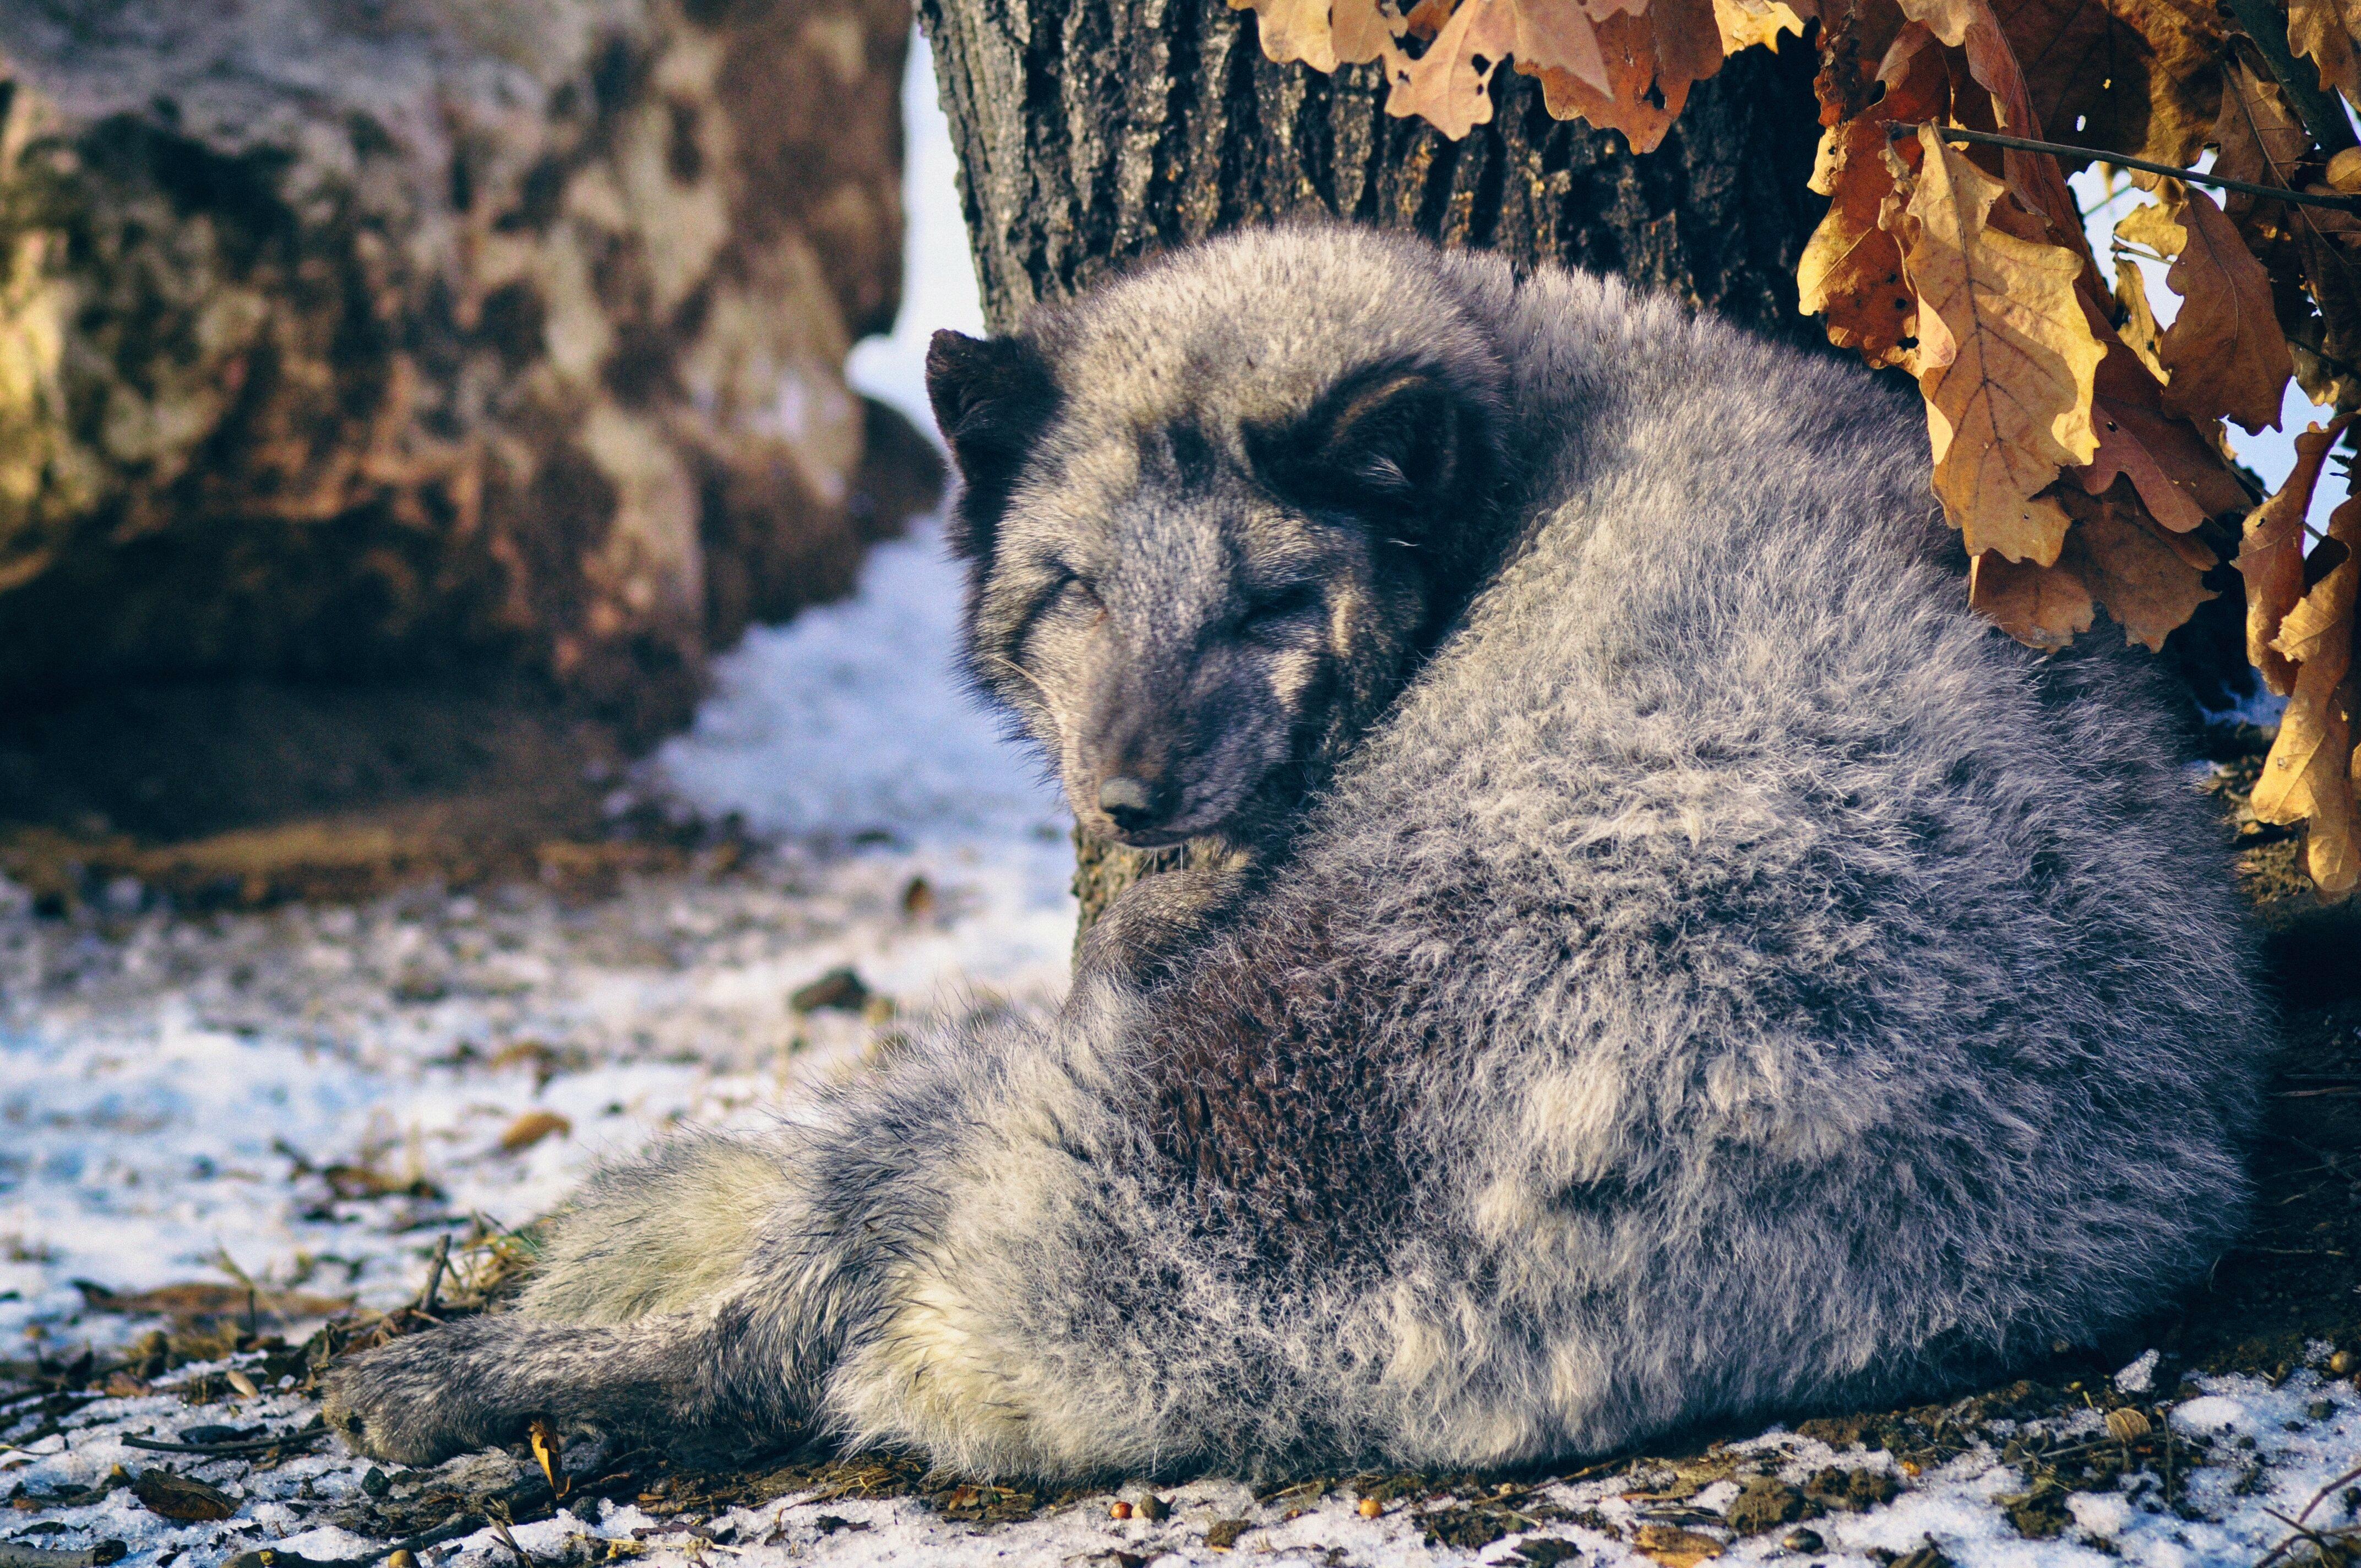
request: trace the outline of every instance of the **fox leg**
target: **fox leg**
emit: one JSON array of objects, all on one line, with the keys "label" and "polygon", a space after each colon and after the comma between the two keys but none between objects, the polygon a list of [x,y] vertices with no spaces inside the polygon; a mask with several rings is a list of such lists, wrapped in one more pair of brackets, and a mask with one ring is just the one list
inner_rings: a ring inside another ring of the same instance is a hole
[{"label": "fox leg", "polygon": [[785,1368],[748,1376],[746,1363],[768,1340],[758,1321],[763,1236],[792,1209],[793,1141],[688,1134],[597,1176],[559,1220],[517,1308],[408,1337],[346,1361],[330,1375],[325,1419],[354,1447],[379,1458],[418,1464],[518,1436],[536,1416],[653,1434],[725,1428],[742,1435],[793,1436]]},{"label": "fox leg", "polygon": [[373,1458],[413,1465],[432,1464],[461,1452],[517,1440],[535,1418],[619,1431],[690,1438],[708,1433],[783,1442],[800,1431],[783,1401],[750,1399],[763,1386],[730,1375],[739,1349],[727,1321],[671,1314],[611,1328],[539,1322],[511,1313],[475,1319],[403,1339],[346,1362],[332,1372],[324,1409],[324,1421],[355,1449]]},{"label": "fox leg", "polygon": [[1166,968],[1205,938],[1252,891],[1261,872],[1252,855],[1241,850],[1221,850],[1201,844],[1191,846],[1189,863],[1172,870],[1149,873],[1125,889],[1082,937],[1076,956],[1075,975],[1104,974],[1141,986],[1152,982]]},{"label": "fox leg", "polygon": [[954,1157],[987,1083],[1001,1075],[994,1047],[1026,1040],[1023,1028],[1005,1024],[920,1048],[870,1083],[824,1099],[815,1123],[747,1138],[688,1133],[597,1176],[561,1217],[516,1309],[412,1335],[344,1361],[330,1373],[325,1419],[354,1448],[381,1458],[419,1464],[518,1436],[536,1416],[667,1440],[788,1441],[797,1437],[837,1348],[869,1320],[884,1267],[933,1224],[943,1160]]}]

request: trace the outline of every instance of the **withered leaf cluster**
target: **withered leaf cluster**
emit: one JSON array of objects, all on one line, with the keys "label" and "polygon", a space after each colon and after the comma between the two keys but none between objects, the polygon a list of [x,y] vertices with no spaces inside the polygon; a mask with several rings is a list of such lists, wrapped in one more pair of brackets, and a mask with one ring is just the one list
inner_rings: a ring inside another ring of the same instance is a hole
[{"label": "withered leaf cluster", "polygon": [[[1505,67],[1539,78],[1550,113],[1623,133],[1635,151],[1653,150],[1677,117],[1691,88],[1738,49],[1808,38],[1820,53],[1821,138],[1811,184],[1830,203],[1798,266],[1799,298],[1837,345],[1916,377],[1926,403],[1936,491],[1971,557],[1971,601],[2009,633],[2039,649],[2060,649],[2105,615],[2152,650],[2214,594],[2207,575],[2233,559],[2248,599],[2249,657],[2289,707],[2253,804],[2262,820],[2307,826],[2306,861],[2323,894],[2341,897],[2361,882],[2361,809],[2356,802],[2356,600],[2361,598],[2361,499],[2346,500],[2321,537],[2303,520],[2325,461],[2361,403],[2361,219],[2334,199],[2361,190],[2361,156],[2336,95],[2361,104],[2361,0],[2271,0],[2237,7],[2182,0],[1228,0],[1257,14],[1265,52],[1316,69],[1381,60],[1392,115],[1421,115],[1455,138],[1490,119],[1494,74]],[[1957,128],[2085,148],[2095,161],[2131,158],[2189,170],[2212,148],[2211,175],[2329,205],[2133,170],[2148,199],[2116,225],[2113,278],[2101,269],[2057,156],[1947,136]],[[2290,378],[2335,417],[2299,439],[2304,460],[2277,496],[2259,498],[2233,461],[2226,425],[2276,429]],[[2161,328],[2131,256],[2161,263],[2179,308]]]}]

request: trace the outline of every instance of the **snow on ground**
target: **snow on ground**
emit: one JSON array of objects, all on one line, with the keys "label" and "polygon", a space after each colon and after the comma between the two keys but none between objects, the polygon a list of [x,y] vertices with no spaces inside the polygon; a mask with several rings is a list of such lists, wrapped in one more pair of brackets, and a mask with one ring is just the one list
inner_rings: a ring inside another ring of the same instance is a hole
[{"label": "snow on ground", "polygon": [[[180,917],[124,889],[120,907],[45,922],[0,883],[0,1358],[120,1343],[152,1322],[86,1312],[76,1278],[123,1290],[234,1275],[387,1308],[413,1296],[435,1243],[482,1217],[512,1225],[548,1211],[597,1159],[632,1149],[683,1118],[729,1121],[788,1102],[814,1078],[853,1069],[880,1036],[983,992],[1049,998],[1060,987],[1071,924],[1064,815],[1030,764],[967,705],[950,673],[957,576],[929,533],[876,552],[858,598],[747,638],[692,731],[664,749],[642,785],[709,817],[738,812],[767,844],[748,868],[628,878],[616,896],[586,904],[532,884],[456,897],[425,888],[368,905]],[[1211,1563],[1235,1522],[1233,1553],[1279,1565],[1567,1562],[1553,1541],[1599,1564],[1639,1563],[1631,1540],[1645,1523],[1709,1525],[1747,1475],[1768,1468],[1795,1483],[1830,1464],[1890,1470],[1895,1462],[1775,1431],[1724,1453],[1735,1473],[1675,1503],[1630,1499],[1649,1465],[1516,1494],[1532,1524],[1477,1549],[1426,1542],[1443,1504],[1405,1497],[1364,1518],[1351,1489],[1262,1502],[1231,1482],[1170,1488],[1170,1517],[1115,1521],[1104,1495],[1001,1526],[950,1523],[918,1500],[787,1496],[708,1519],[606,1503],[514,1528],[516,1544],[545,1565],[642,1554],[651,1563]],[[2304,1368],[2276,1387],[2253,1378],[2207,1379],[2169,1409],[2188,1490],[2177,1511],[2161,1508],[2153,1467],[2069,1501],[2071,1522],[2050,1540],[2023,1538],[2001,1503],[2026,1483],[1986,1442],[1907,1482],[1885,1506],[1811,1520],[1817,1548],[1777,1530],[1729,1544],[1726,1560],[1864,1564],[1934,1545],[1962,1568],[2096,1568],[2109,1558],[2159,1568],[2257,1562],[2330,1478],[2361,1461],[2361,1395]],[[35,1421],[0,1415],[0,1553],[123,1541],[135,1563],[206,1568],[265,1545],[314,1559],[363,1558],[388,1547],[326,1523],[341,1504],[390,1481],[331,1448],[258,1470],[239,1457],[166,1459],[124,1442],[217,1425],[300,1427],[312,1409],[274,1387],[192,1408],[166,1391],[91,1403],[37,1442]],[[944,137],[922,53],[913,63],[911,305],[895,337],[863,345],[855,374],[923,420],[917,361],[932,325],[976,326]],[[162,1466],[224,1487],[241,1502],[226,1524],[173,1524],[108,1477]],[[788,994],[834,967],[851,966],[899,1010],[797,1014]],[[428,1568],[489,1568],[514,1558],[489,1530],[425,1552]],[[339,1197],[322,1171],[337,1163],[443,1194]],[[516,1469],[497,1453],[445,1466],[441,1480]],[[532,1112],[554,1113],[565,1129],[506,1148]],[[2352,1506],[2332,1495],[2312,1522],[2352,1524]],[[2064,1440],[2102,1442],[2093,1410]],[[396,1475],[393,1496],[439,1480]]]},{"label": "snow on ground", "polygon": [[[949,681],[950,571],[924,537],[882,549],[862,596],[761,636],[733,658],[698,729],[658,759],[677,796],[711,815],[731,809],[784,837],[739,874],[638,878],[616,899],[579,906],[532,884],[452,898],[424,888],[372,905],[181,918],[160,908],[43,922],[17,900],[0,921],[0,1336],[16,1338],[74,1310],[76,1277],[132,1289],[202,1275],[225,1258],[263,1280],[355,1291],[371,1306],[402,1299],[440,1223],[478,1212],[514,1223],[549,1208],[598,1157],[633,1146],[681,1116],[723,1117],[851,1060],[890,1020],[790,1011],[791,992],[841,965],[910,1014],[957,1003],[979,990],[1046,996],[1060,986],[1072,923],[1065,826],[1025,760],[999,743]],[[443,1187],[450,1199],[339,1201],[301,1168],[339,1162]],[[555,1112],[572,1130],[509,1154],[500,1136],[529,1111]]]},{"label": "snow on ground", "polygon": [[[442,1227],[477,1212],[515,1224],[548,1209],[598,1157],[631,1147],[681,1117],[725,1118],[853,1060],[878,1032],[984,991],[1042,997],[1060,987],[1072,926],[1068,840],[1060,806],[950,679],[956,576],[931,533],[879,549],[859,597],[752,637],[729,661],[697,728],[659,755],[654,784],[708,816],[736,810],[776,841],[741,873],[638,878],[617,898],[579,907],[536,885],[452,897],[423,888],[369,905],[180,917],[159,907],[44,922],[18,900],[0,916],[0,1336],[17,1339],[74,1312],[77,1277],[125,1290],[188,1278],[228,1261],[264,1281],[356,1292],[368,1306],[402,1299]],[[793,991],[841,965],[899,1006],[894,1019],[790,1010]],[[338,1201],[305,1169],[335,1162],[433,1182],[449,1199]],[[522,1114],[545,1110],[570,1126],[513,1154],[499,1145]]]},{"label": "snow on ground", "polygon": [[[245,1274],[387,1308],[415,1294],[432,1246],[480,1213],[512,1225],[547,1211],[598,1157],[628,1151],[682,1117],[725,1120],[788,1102],[815,1076],[853,1069],[879,1034],[984,989],[1048,997],[1060,986],[1071,925],[1064,827],[1056,801],[964,701],[948,673],[957,576],[927,536],[879,551],[859,597],[748,641],[694,730],[662,751],[650,784],[704,813],[738,812],[773,841],[747,870],[629,878],[616,897],[581,905],[532,884],[460,897],[426,888],[366,906],[181,917],[152,907],[37,921],[20,898],[0,911],[0,1337],[27,1350],[119,1343],[151,1322],[86,1313],[74,1278],[125,1289]],[[787,1494],[758,1508],[670,1518],[610,1501],[514,1527],[516,1543],[547,1568],[637,1553],[652,1563],[1212,1563],[1221,1521],[1246,1525],[1229,1550],[1278,1565],[1546,1563],[1559,1541],[1598,1564],[1633,1563],[1642,1525],[1707,1526],[1763,1465],[1796,1483],[1830,1464],[1892,1471],[1896,1462],[1776,1431],[1726,1452],[1738,1473],[1668,1505],[1622,1496],[1649,1485],[1650,1465],[1531,1490],[1511,1505],[1533,1522],[1480,1548],[1426,1541],[1446,1503],[1408,1497],[1365,1519],[1351,1488],[1265,1502],[1223,1480],[1172,1488],[1169,1519],[1113,1520],[1105,1495],[998,1526],[950,1522],[922,1501]],[[2158,1568],[2256,1563],[2329,1479],[2361,1461],[2361,1396],[2307,1368],[2275,1388],[2255,1378],[2208,1379],[2171,1409],[2187,1493],[2166,1511],[2152,1465],[2109,1491],[2071,1497],[2062,1534],[2026,1540],[2004,1510],[2027,1482],[1982,1440],[1965,1455],[1915,1477],[1885,1507],[1810,1521],[1821,1544],[1784,1548],[1785,1528],[1728,1544],[1727,1560],[1859,1566],[1934,1544],[1960,1568],[2097,1568],[2108,1557]],[[300,1397],[272,1389],[194,1408],[160,1392],[92,1403],[38,1442],[29,1418],[1,1429],[0,1493],[40,1503],[0,1515],[0,1551],[125,1542],[134,1563],[208,1568],[262,1546],[317,1560],[363,1558],[390,1547],[334,1524],[339,1509],[388,1479],[328,1446],[263,1470],[238,1457],[162,1459],[125,1438],[174,1439],[203,1426],[292,1430],[313,1414]],[[163,1464],[241,1500],[226,1523],[171,1523],[108,1477]],[[898,1016],[793,1013],[787,992],[842,964],[898,1002]],[[317,1170],[335,1161],[431,1183],[446,1196],[337,1197]],[[488,1530],[425,1552],[426,1568],[512,1565],[510,1549]],[[555,1112],[569,1128],[511,1152],[501,1136],[530,1111]],[[456,1462],[442,1476],[518,1470],[497,1453]],[[2350,1505],[2333,1496],[2313,1521],[2351,1524]],[[2092,1410],[2059,1441],[2102,1441]],[[933,908],[905,909],[913,878],[932,889]],[[443,1481],[397,1473],[394,1492]]]}]

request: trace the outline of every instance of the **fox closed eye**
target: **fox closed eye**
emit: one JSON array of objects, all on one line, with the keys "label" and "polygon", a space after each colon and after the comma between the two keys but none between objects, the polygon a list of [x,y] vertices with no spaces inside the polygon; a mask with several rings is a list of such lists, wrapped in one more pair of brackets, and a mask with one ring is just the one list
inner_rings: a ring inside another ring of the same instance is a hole
[{"label": "fox closed eye", "polygon": [[1271,593],[1251,603],[1241,617],[1240,625],[1247,633],[1275,633],[1290,631],[1324,609],[1324,598],[1317,586],[1305,582]]}]

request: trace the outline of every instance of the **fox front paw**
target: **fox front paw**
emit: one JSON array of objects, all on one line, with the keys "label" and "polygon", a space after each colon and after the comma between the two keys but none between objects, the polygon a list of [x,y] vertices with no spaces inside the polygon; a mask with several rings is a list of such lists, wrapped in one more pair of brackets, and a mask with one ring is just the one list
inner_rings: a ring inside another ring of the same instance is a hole
[{"label": "fox front paw", "polygon": [[411,1337],[357,1355],[335,1366],[328,1375],[323,1407],[324,1422],[357,1453],[377,1460],[415,1467],[435,1464],[458,1453],[510,1441],[529,1424],[530,1414],[504,1412],[485,1402],[481,1379],[469,1375],[465,1345],[450,1343],[462,1337],[446,1328]]}]

